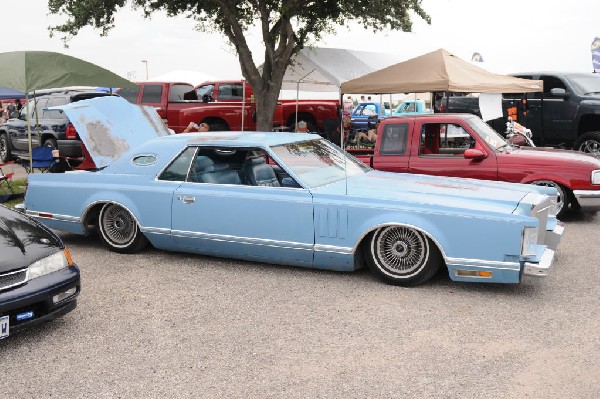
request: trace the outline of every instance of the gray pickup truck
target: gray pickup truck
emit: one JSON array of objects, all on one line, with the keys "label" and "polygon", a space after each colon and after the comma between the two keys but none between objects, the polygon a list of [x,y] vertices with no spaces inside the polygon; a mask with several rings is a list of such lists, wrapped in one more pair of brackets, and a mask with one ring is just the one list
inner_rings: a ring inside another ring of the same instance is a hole
[{"label": "gray pickup truck", "polygon": [[[517,94],[505,94],[503,100],[504,116],[508,117],[508,108],[519,106],[518,122],[532,130],[534,143],[541,145],[569,148],[600,155],[600,74],[588,73],[537,72],[513,74],[513,76],[529,79],[543,80],[544,86],[544,91],[539,93]],[[476,114],[480,116],[478,99],[474,97],[452,96],[448,98],[442,98],[437,108],[445,112],[466,112]],[[504,126],[503,122],[496,121],[490,125],[501,133]],[[523,98],[527,105],[521,106]]]}]

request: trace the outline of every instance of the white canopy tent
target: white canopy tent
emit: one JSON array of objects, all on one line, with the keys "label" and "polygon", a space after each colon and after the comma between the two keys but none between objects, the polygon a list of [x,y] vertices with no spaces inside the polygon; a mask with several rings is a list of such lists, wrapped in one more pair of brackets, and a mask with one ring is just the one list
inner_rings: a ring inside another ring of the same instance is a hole
[{"label": "white canopy tent", "polygon": [[316,47],[303,49],[292,58],[291,64],[287,69],[283,79],[282,90],[297,90],[317,92],[338,92],[342,83],[394,64],[406,58],[394,55],[333,48],[323,48]]},{"label": "white canopy tent", "polygon": [[153,82],[172,82],[189,83],[196,86],[207,81],[213,81],[217,79],[213,76],[199,71],[189,70],[174,70],[164,74],[150,78],[148,81]]}]

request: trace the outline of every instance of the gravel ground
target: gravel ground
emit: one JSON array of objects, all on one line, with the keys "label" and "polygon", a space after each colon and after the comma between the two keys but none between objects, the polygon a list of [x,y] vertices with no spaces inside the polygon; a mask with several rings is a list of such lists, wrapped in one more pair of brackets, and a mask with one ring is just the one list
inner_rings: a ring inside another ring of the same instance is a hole
[{"label": "gravel ground", "polygon": [[97,237],[62,236],[82,270],[83,288],[77,309],[65,317],[0,341],[0,393],[11,398],[83,397],[88,398],[230,398],[381,398],[404,397],[482,398],[600,398],[600,291],[598,235],[600,216],[575,214],[568,216],[568,224],[552,274],[539,285],[489,285],[453,283],[441,273],[426,285],[414,288],[393,287],[376,281],[368,272],[335,273],[149,250],[137,255],[120,255],[105,250]]}]

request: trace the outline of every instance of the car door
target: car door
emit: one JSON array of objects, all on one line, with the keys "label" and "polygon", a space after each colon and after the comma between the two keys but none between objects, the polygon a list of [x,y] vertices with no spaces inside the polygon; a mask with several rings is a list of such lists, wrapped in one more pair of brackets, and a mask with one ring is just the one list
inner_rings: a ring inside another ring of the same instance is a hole
[{"label": "car door", "polygon": [[[409,172],[443,176],[472,178],[488,180],[497,180],[498,176],[496,156],[491,150],[467,125],[463,125],[459,120],[452,123],[416,123],[413,138],[419,136],[421,140],[417,144],[418,148],[414,148],[414,143],[409,163]],[[466,159],[464,155],[465,151],[470,148],[479,150],[487,155],[482,159]]]},{"label": "car door", "polygon": [[[312,194],[303,188],[256,186],[242,184],[242,179],[236,182],[194,182],[190,175],[187,180],[174,192],[172,202],[172,233],[179,247],[183,250],[212,255],[307,266],[312,265],[314,239]],[[236,167],[236,161],[228,162],[224,159],[210,159],[211,165],[218,164],[222,173]],[[209,151],[201,148],[192,164],[192,170]],[[222,149],[223,154],[231,149]],[[211,152],[220,150],[212,147]]]},{"label": "car door", "polygon": [[[23,107],[18,120],[14,120],[15,123],[13,124],[9,133],[12,138],[12,144],[15,149],[19,151],[28,151],[29,145],[29,135],[27,121],[27,107]],[[39,124],[40,119],[46,106],[48,99],[47,97],[38,98],[30,100],[29,105],[29,121],[31,132],[31,137],[32,147],[36,147],[40,145],[40,139],[41,127]]]}]

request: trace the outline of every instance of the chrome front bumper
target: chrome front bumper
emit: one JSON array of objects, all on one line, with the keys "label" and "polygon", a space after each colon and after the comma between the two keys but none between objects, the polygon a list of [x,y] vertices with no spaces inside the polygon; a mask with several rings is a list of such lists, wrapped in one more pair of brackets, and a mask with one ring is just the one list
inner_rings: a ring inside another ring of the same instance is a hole
[{"label": "chrome front bumper", "polygon": [[524,266],[524,270],[523,275],[530,276],[543,277],[547,276],[553,262],[555,253],[554,250],[547,248],[544,252],[541,257],[540,262],[525,262]]},{"label": "chrome front bumper", "polygon": [[600,190],[574,190],[573,193],[579,204],[584,211],[600,211]]},{"label": "chrome front bumper", "polygon": [[552,231],[546,231],[544,244],[553,251],[557,251],[556,250],[564,232],[564,223],[558,220],[556,224]]}]

